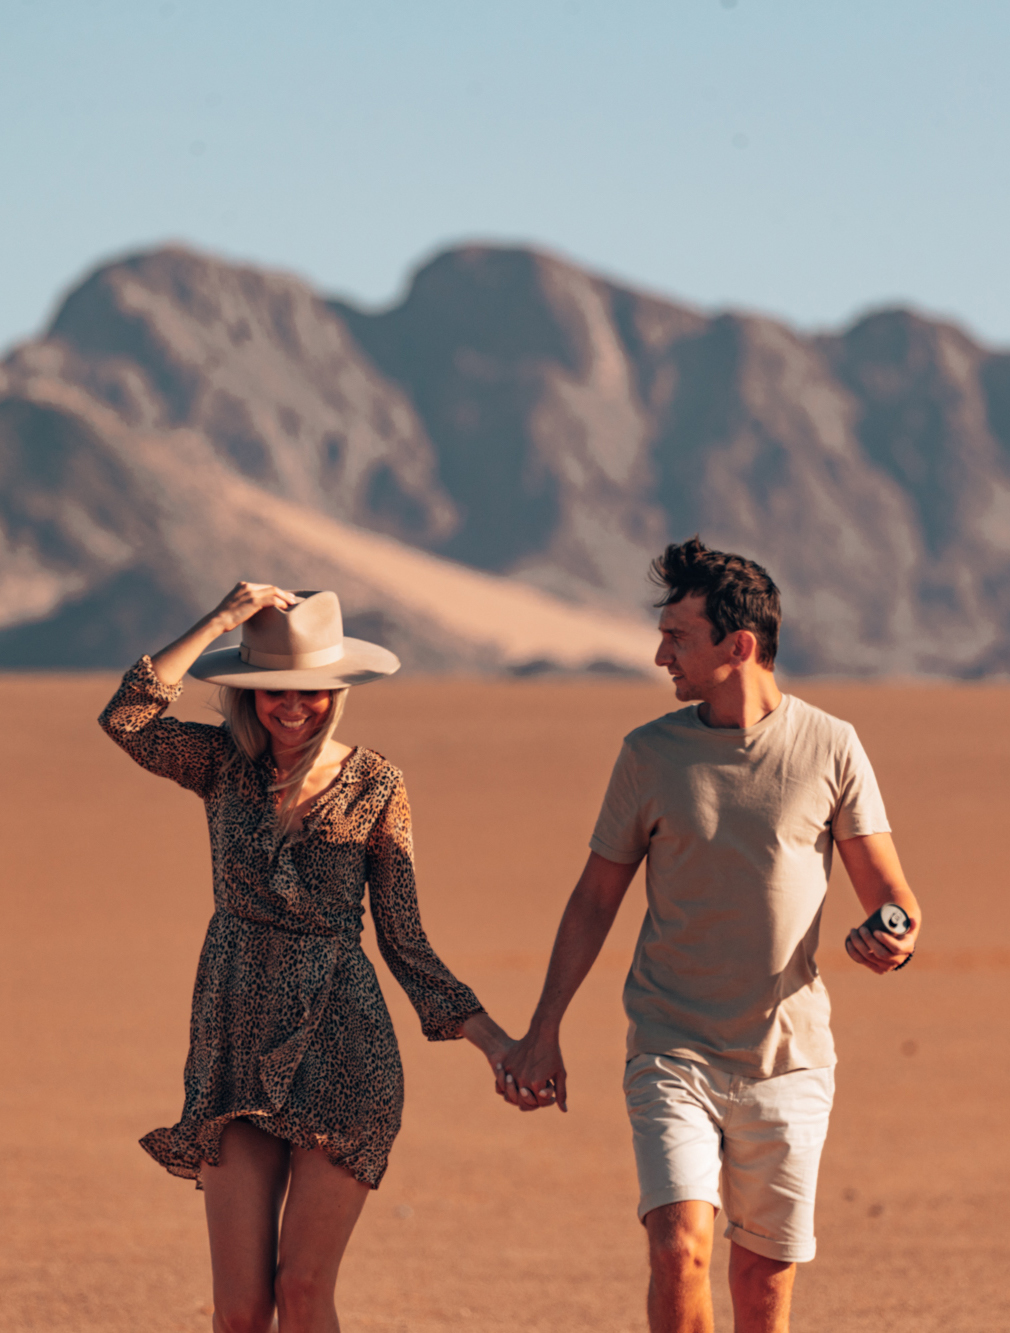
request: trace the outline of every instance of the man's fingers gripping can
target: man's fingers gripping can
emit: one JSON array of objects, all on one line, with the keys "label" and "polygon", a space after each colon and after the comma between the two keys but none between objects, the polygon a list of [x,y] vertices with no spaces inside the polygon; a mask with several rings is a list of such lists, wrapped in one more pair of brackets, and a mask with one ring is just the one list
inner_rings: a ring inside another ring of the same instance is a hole
[{"label": "man's fingers gripping can", "polygon": [[883,930],[897,938],[903,937],[910,930],[911,922],[907,914],[901,907],[894,903],[886,903],[870,916],[863,924],[871,933],[877,930]]}]

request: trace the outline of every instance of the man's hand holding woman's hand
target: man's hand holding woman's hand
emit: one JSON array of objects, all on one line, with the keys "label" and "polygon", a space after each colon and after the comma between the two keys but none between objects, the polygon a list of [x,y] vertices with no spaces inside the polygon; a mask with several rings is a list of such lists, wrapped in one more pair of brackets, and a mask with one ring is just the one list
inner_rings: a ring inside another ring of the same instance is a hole
[{"label": "man's hand holding woman's hand", "polygon": [[566,1074],[557,1031],[532,1027],[525,1037],[506,1052],[496,1068],[496,1091],[507,1101],[526,1112],[556,1104],[562,1112],[567,1111],[566,1092]]}]

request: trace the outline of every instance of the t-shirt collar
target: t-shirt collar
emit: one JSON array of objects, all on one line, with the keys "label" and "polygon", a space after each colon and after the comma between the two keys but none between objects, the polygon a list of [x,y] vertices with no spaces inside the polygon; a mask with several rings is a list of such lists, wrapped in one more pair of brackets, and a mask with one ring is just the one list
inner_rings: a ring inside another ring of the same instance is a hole
[{"label": "t-shirt collar", "polygon": [[701,719],[699,711],[701,705],[696,704],[684,711],[688,714],[691,725],[697,729],[714,738],[724,737],[731,740],[749,739],[769,729],[787,710],[791,697],[783,693],[777,706],[756,723],[746,728],[711,727]]}]

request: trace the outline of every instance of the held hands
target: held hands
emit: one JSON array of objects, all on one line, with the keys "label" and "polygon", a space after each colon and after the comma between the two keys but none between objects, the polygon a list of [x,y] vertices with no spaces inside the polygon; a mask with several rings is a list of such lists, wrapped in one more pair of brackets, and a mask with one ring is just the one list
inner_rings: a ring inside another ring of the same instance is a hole
[{"label": "held hands", "polygon": [[496,1092],[506,1100],[523,1111],[531,1111],[557,1103],[559,1110],[567,1112],[566,1091],[566,1074],[557,1032],[543,1033],[532,1027],[525,1037],[505,1052],[502,1059],[496,1063]]},{"label": "held hands", "polygon": [[883,930],[869,931],[865,925],[851,929],[844,943],[849,958],[879,975],[895,971],[909,959],[914,951],[920,923],[911,917],[911,925],[907,933],[899,939]]},{"label": "held hands", "polygon": [[[470,1015],[461,1026],[460,1034],[481,1050],[496,1075],[496,1093],[522,1110],[533,1110],[553,1104],[556,1098],[561,1110],[565,1111],[565,1073],[556,1037],[551,1051],[549,1043],[544,1043],[539,1053],[532,1047],[530,1034],[520,1042],[515,1042],[485,1012]],[[539,1074],[527,1080],[523,1071],[528,1067],[536,1068]],[[531,1052],[523,1056],[528,1047]]]}]

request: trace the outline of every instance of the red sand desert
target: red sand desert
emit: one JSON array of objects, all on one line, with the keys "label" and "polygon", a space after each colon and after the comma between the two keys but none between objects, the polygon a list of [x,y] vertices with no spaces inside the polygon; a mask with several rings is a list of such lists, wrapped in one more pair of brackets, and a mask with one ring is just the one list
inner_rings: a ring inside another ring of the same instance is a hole
[{"label": "red sand desert", "polygon": [[[196,798],[140,771],[99,732],[94,719],[115,685],[112,676],[0,678],[5,886],[5,1242],[0,1329],[52,1333],[172,1333],[209,1328],[211,1293],[200,1194],[158,1168],[135,1143],[143,1132],[178,1118],[192,976],[211,903],[206,827]],[[1001,686],[816,685],[795,692],[856,724],[877,767],[908,873],[928,912],[927,934],[912,967],[878,980],[845,960],[843,931],[862,915],[842,874],[835,877],[825,915],[821,961],[833,997],[839,1054],[838,1099],[820,1182],[818,1260],[801,1270],[795,1297],[794,1333],[1003,1332],[1010,1327],[1010,1245],[1003,1220],[1010,1189],[1008,1136],[1010,920],[1005,851],[1010,741],[1010,690]],[[574,1004],[564,1032],[572,1110],[522,1116],[497,1101],[481,1057],[464,1043],[425,1044],[405,997],[379,965],[404,1052],[408,1086],[405,1124],[383,1186],[370,1199],[347,1256],[337,1295],[344,1331],[644,1330],[645,1255],[620,1084],[624,1025],[619,993],[644,903],[636,883],[606,950]],[[672,706],[671,692],[648,683],[400,681],[356,692],[341,734],[379,749],[405,770],[414,806],[422,911],[434,945],[502,1023],[519,1035],[534,1002],[561,907],[586,855],[586,841],[622,734]],[[715,1281],[719,1330],[730,1330],[721,1242]],[[179,711],[203,718],[204,691],[190,687]]]}]

